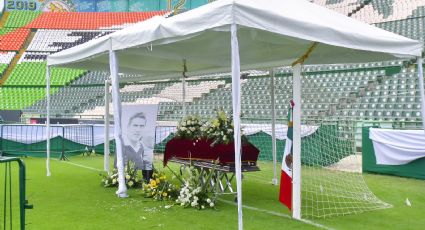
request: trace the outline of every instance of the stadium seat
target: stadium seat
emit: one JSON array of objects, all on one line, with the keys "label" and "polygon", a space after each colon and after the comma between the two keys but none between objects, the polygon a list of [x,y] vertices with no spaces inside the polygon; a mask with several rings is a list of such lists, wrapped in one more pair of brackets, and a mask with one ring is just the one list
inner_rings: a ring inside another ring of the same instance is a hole
[{"label": "stadium seat", "polygon": [[31,30],[23,28],[19,28],[17,29],[2,29],[0,37],[0,50],[5,51],[19,51],[23,45]]},{"label": "stadium seat", "polygon": [[116,30],[138,22],[143,21],[157,15],[160,16],[168,13],[164,11],[152,11],[150,12],[117,12],[113,13],[99,12],[95,13],[91,12],[44,12],[27,25],[24,27],[35,29],[47,29],[76,30],[80,29],[84,30],[105,29],[109,29]]}]

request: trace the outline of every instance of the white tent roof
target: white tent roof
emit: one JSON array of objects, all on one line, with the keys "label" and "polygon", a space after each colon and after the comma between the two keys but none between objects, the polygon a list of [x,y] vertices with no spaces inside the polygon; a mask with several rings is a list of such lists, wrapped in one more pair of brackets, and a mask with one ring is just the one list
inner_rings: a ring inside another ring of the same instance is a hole
[{"label": "white tent roof", "polygon": [[184,13],[168,18],[155,17],[104,37],[86,43],[51,55],[47,59],[48,65],[63,66],[93,70],[101,69],[105,70],[109,69],[108,50],[112,49],[117,51],[120,72],[144,74],[143,80],[164,78],[183,71],[183,60],[186,60],[188,70],[190,75],[224,71],[229,71],[231,60],[230,37],[230,27],[233,22],[238,26],[238,38],[242,70],[274,67],[288,65],[300,57],[312,46],[313,42],[319,42],[304,64],[348,63],[390,60],[396,57],[408,57],[421,56],[422,43],[375,27],[355,20],[320,6],[304,0],[219,0]]}]

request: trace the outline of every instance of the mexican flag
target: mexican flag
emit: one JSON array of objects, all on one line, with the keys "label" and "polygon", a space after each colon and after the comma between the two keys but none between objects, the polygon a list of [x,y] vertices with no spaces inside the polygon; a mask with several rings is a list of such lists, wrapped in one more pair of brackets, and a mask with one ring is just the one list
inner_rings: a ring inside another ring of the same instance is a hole
[{"label": "mexican flag", "polygon": [[279,201],[285,205],[291,210],[292,208],[292,150],[293,128],[293,111],[294,103],[291,99],[291,107],[288,112],[288,128],[286,141],[285,148],[283,156],[281,171],[280,190]]}]

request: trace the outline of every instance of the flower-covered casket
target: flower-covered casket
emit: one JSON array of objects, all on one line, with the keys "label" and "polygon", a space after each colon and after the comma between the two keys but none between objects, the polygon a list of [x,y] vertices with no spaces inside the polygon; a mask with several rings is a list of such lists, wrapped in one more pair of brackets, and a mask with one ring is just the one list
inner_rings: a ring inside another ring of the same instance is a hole
[{"label": "flower-covered casket", "polygon": [[[219,164],[234,164],[235,160],[234,147],[233,141],[227,144],[222,143],[213,145],[213,141],[205,139],[193,140],[185,139],[173,138],[166,144],[164,156],[164,165],[166,165],[170,159],[175,158],[185,160],[200,160],[213,161],[217,160]],[[241,160],[243,164],[255,165],[259,154],[259,150],[255,146],[248,142],[244,141],[242,143],[242,151]]]},{"label": "flower-covered casket", "polygon": [[[218,111],[216,117],[209,120],[210,121],[202,122],[198,116],[188,116],[181,121],[177,127],[176,136],[166,144],[164,156],[164,165],[166,165],[169,160],[175,158],[181,160],[200,161],[207,161],[217,163],[221,165],[232,165],[235,161],[235,157],[233,137],[234,126],[231,117],[227,115],[224,111]],[[246,138],[242,137],[241,150],[241,160],[243,165],[252,166],[256,166],[256,162],[260,151],[253,145],[246,140]]]}]

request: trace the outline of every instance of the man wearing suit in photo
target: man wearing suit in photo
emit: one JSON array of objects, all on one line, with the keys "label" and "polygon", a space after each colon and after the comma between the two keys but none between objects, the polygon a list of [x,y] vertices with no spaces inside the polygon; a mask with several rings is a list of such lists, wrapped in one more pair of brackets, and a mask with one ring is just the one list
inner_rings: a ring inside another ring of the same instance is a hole
[{"label": "man wearing suit in photo", "polygon": [[138,112],[130,116],[127,123],[126,128],[126,132],[124,133],[123,160],[126,165],[130,161],[134,162],[135,169],[142,170],[143,178],[148,182],[152,176],[153,166],[153,158],[154,138],[148,135],[145,130],[147,121],[146,115],[142,112]]}]

